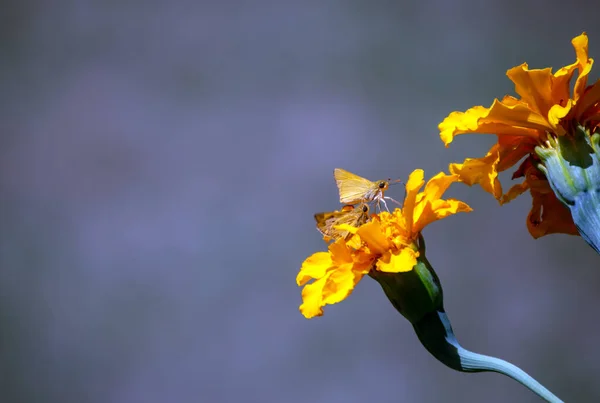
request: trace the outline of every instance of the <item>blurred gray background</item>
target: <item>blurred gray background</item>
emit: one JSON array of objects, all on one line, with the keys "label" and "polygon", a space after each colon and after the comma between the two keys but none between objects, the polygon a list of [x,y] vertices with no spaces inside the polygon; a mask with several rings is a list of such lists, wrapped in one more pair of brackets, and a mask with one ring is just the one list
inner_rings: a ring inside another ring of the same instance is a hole
[{"label": "blurred gray background", "polygon": [[[428,177],[467,156],[483,156],[493,137],[460,137],[447,151],[439,140],[437,125],[449,112],[483,104],[514,90],[504,71],[527,60],[532,67],[560,67],[575,60],[570,40],[586,29],[590,37],[590,55],[600,59],[600,32],[596,2],[524,1],[483,2],[475,1],[166,1],[17,0],[1,4],[0,26],[0,402],[121,403],[186,402],[538,402],[537,397],[517,383],[497,374],[462,374],[446,368],[421,347],[408,322],[395,312],[375,282],[367,278],[345,302],[326,308],[325,316],[308,321],[297,311],[301,300],[295,278],[303,258],[325,247],[314,227],[312,213],[339,207],[332,169],[339,166],[371,179],[406,178],[414,168],[424,168]],[[536,241],[528,235],[524,221],[531,203],[528,194],[501,208],[482,189],[453,186],[448,194],[466,201],[476,210],[427,227],[428,256],[445,285],[445,304],[458,337],[466,348],[507,359],[523,368],[567,402],[600,402],[599,306],[600,258],[580,238],[557,234]],[[387,194],[402,199],[400,185]]]}]

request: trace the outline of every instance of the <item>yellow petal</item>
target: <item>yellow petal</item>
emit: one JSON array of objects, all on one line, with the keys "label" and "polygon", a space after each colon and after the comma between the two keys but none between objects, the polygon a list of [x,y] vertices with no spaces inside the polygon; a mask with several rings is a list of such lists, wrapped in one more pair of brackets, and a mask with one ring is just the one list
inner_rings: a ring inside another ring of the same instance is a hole
[{"label": "yellow petal", "polygon": [[329,245],[329,253],[333,266],[339,266],[345,263],[352,263],[352,257],[351,252],[348,248],[345,239],[339,239],[333,243]]},{"label": "yellow petal", "polygon": [[572,101],[573,100],[569,99],[564,107],[560,105],[556,104],[551,107],[548,113],[548,119],[549,123],[552,127],[554,132],[558,135],[565,135],[565,130],[560,125],[560,121],[568,114],[572,107]]},{"label": "yellow petal", "polygon": [[416,223],[415,221],[414,231],[419,232],[433,222],[444,218],[448,216],[462,212],[471,212],[472,208],[464,202],[454,199],[449,199],[445,200],[436,200],[425,204],[423,212]]},{"label": "yellow petal", "polygon": [[359,227],[357,233],[360,237],[362,241],[366,243],[370,249],[372,254],[382,254],[389,249],[390,245],[386,236],[383,232],[379,221],[373,220]]},{"label": "yellow petal", "polygon": [[456,214],[462,212],[472,212],[473,210],[469,205],[459,200],[453,199],[446,199],[446,204],[442,207],[436,209],[438,219],[444,218],[449,215]]},{"label": "yellow petal", "polygon": [[359,249],[361,247],[362,243],[360,236],[359,236],[355,234],[347,240],[346,239],[346,244],[347,248],[355,250]]},{"label": "yellow petal", "polygon": [[404,223],[408,232],[411,233],[412,231],[414,211],[419,191],[424,184],[424,171],[421,169],[415,169],[409,176],[406,186],[406,194],[402,209],[402,214],[404,218]]},{"label": "yellow petal", "polygon": [[340,302],[350,295],[358,282],[362,279],[363,275],[355,273],[351,270],[351,266],[346,268],[334,271],[329,278],[323,292],[323,302],[326,304],[334,304]]},{"label": "yellow petal", "polygon": [[298,286],[302,286],[311,279],[319,279],[325,276],[326,272],[333,264],[330,254],[327,252],[317,252],[306,259],[303,263],[296,279]]},{"label": "yellow petal", "polygon": [[543,132],[549,128],[546,118],[547,113],[541,114],[535,110],[529,105],[523,101],[508,103],[495,99],[491,107],[488,114],[482,118],[480,123],[494,124],[495,128],[492,133],[503,135],[515,135],[536,138]]},{"label": "yellow petal", "polygon": [[506,97],[501,101],[495,99],[490,109],[482,106],[476,106],[464,112],[453,112],[438,125],[440,136],[446,147],[450,144],[455,136],[468,133],[494,134],[512,136],[520,136],[534,138],[539,138],[540,133],[550,128],[545,117],[530,109],[528,105],[511,97]]},{"label": "yellow petal", "polygon": [[458,175],[448,175],[443,172],[440,172],[429,180],[419,198],[413,212],[413,225],[412,232],[417,233],[421,231],[428,224],[438,219],[432,209],[434,205],[439,205],[439,202],[445,202],[440,199],[451,184],[460,180]]},{"label": "yellow petal", "polygon": [[488,109],[482,106],[475,106],[464,112],[451,112],[438,126],[441,139],[447,147],[456,135],[466,133],[473,133],[477,131],[479,126],[478,121],[480,117],[487,115]]},{"label": "yellow petal", "polygon": [[457,182],[459,179],[458,175],[448,175],[443,172],[440,172],[429,180],[425,186],[424,191],[427,200],[436,200],[442,197],[442,196],[452,183]]},{"label": "yellow petal", "polygon": [[358,227],[347,224],[341,224],[337,225],[334,225],[334,228],[339,230],[342,231],[346,231],[352,234],[356,234]]},{"label": "yellow petal", "polygon": [[326,304],[323,301],[323,288],[325,287],[327,278],[325,277],[305,286],[302,290],[302,298],[303,302],[299,308],[300,312],[308,319],[317,316],[321,316],[323,313],[322,307]]},{"label": "yellow petal", "polygon": [[384,272],[393,273],[406,272],[412,270],[416,263],[419,253],[410,248],[406,247],[395,253],[387,253],[379,259],[376,266],[377,270]]},{"label": "yellow petal", "polygon": [[499,201],[502,194],[502,187],[498,177],[497,165],[499,161],[498,144],[493,146],[485,157],[476,159],[468,158],[461,164],[454,163],[449,165],[449,169],[452,174],[458,175],[460,181],[470,186],[474,184],[480,184],[483,189],[491,194]]}]

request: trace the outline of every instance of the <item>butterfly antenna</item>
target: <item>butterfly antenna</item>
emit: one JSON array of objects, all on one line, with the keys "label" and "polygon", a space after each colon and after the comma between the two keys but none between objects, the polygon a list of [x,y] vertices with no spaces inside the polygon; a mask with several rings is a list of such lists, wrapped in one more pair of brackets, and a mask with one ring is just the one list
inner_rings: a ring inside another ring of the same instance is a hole
[{"label": "butterfly antenna", "polygon": [[393,180],[391,178],[389,179],[388,180],[389,185],[392,185],[400,183],[400,184],[404,184],[404,183],[401,179]]}]

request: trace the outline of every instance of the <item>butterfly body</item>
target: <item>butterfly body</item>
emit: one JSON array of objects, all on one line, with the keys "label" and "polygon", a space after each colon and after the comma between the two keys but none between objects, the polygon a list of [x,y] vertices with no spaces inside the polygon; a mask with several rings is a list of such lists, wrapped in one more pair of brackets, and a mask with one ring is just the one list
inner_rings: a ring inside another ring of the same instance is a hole
[{"label": "butterfly body", "polygon": [[389,187],[389,181],[384,180],[372,181],[337,167],[334,171],[334,176],[340,195],[340,202],[346,204],[369,203],[375,201],[379,204],[382,203],[387,207],[384,194]]}]

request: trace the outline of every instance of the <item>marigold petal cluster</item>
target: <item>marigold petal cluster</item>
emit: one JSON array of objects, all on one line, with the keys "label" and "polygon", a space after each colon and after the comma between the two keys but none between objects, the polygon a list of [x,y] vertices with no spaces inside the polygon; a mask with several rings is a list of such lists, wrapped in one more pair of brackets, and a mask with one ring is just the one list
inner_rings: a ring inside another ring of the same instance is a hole
[{"label": "marigold petal cluster", "polygon": [[[588,86],[587,80],[594,62],[588,55],[588,36],[584,33],[571,40],[576,54],[576,61],[553,72],[551,68],[539,69],[529,69],[527,62],[508,70],[507,75],[514,84],[516,93],[520,97],[506,96],[500,100],[496,98],[490,107],[476,106],[464,112],[451,112],[438,126],[441,139],[447,147],[458,135],[471,133],[494,134],[498,140],[482,158],[466,158],[462,163],[452,163],[449,168],[451,173],[458,175],[461,181],[469,185],[479,184],[483,189],[491,194],[502,204],[510,201],[529,190],[533,200],[527,223],[530,234],[536,238],[552,233],[578,234],[569,210],[556,197],[543,169],[544,162],[537,151],[540,146],[547,145],[549,140],[571,135],[579,127],[585,127],[590,136],[595,132],[600,121],[600,81]],[[499,178],[500,173],[516,165],[523,161],[514,174],[512,179],[523,178],[522,182],[514,186],[504,193]],[[578,76],[573,83],[575,72]]]}]

